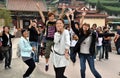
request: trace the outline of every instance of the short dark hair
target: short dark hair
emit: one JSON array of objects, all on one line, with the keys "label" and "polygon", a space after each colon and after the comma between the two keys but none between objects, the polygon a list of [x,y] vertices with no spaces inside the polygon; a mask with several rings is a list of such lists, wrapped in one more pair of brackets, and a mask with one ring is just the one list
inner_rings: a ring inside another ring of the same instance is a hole
[{"label": "short dark hair", "polygon": [[24,32],[29,30],[25,29],[22,29],[21,32],[22,36]]},{"label": "short dark hair", "polygon": [[3,27],[4,30],[5,28],[6,27],[9,29],[11,28],[8,26],[4,26]]},{"label": "short dark hair", "polygon": [[76,25],[77,23],[78,27],[80,25],[79,22],[75,22]]}]

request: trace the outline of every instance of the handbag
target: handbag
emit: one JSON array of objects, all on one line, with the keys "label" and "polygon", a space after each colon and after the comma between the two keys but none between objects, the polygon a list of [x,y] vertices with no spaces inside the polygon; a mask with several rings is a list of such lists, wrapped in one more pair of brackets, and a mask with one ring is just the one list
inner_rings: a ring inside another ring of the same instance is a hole
[{"label": "handbag", "polygon": [[8,46],[1,46],[0,48],[1,52],[5,52],[9,51],[10,47]]}]

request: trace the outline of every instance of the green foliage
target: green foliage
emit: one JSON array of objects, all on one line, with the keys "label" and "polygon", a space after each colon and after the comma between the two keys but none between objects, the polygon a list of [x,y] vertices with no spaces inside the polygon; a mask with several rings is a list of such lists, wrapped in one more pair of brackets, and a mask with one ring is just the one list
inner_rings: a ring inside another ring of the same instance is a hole
[{"label": "green foliage", "polygon": [[104,9],[103,8],[102,6],[103,6],[100,2],[99,0],[96,5],[98,10],[100,11]]},{"label": "green foliage", "polygon": [[108,12],[117,14],[120,13],[120,7],[107,6],[103,6],[106,11]]},{"label": "green foliage", "polygon": [[93,5],[97,5],[97,8],[99,11],[104,10],[108,12],[109,13],[119,14],[120,12],[120,2],[117,1],[119,0],[87,0],[88,2],[89,3]]},{"label": "green foliage", "polygon": [[103,4],[109,4],[114,3],[118,3],[118,0],[86,0],[89,2],[87,3],[95,4],[99,1]]},{"label": "green foliage", "polygon": [[9,11],[5,9],[0,9],[0,18],[3,18],[5,21],[5,25],[9,25],[8,26],[11,24],[12,20],[10,15],[11,15],[10,11]]}]

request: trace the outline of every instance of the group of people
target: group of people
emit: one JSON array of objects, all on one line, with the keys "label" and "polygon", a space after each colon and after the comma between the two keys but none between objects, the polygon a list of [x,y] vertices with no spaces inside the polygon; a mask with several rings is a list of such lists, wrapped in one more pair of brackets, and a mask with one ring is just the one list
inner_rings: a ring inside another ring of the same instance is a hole
[{"label": "group of people", "polygon": [[[101,28],[103,27],[97,27],[97,24],[93,24],[92,28],[91,29],[90,24],[86,23],[83,23],[85,17],[87,13],[85,11],[82,13],[82,17],[81,17],[78,22],[75,18],[77,9],[73,10],[70,10],[66,13],[64,13],[65,9],[66,9],[64,5],[62,8],[62,10],[61,14],[59,14],[57,18],[57,15],[55,20],[55,15],[53,12],[49,12],[48,15],[48,19],[46,20],[44,15],[43,14],[39,5],[40,4],[36,4],[36,5],[38,9],[44,25],[40,24],[37,27],[37,20],[34,20],[30,21],[30,25],[28,29],[22,29],[21,32],[22,35],[20,39],[19,44],[20,54],[24,63],[28,65],[29,67],[25,73],[23,74],[23,78],[30,78],[31,73],[32,73],[35,68],[35,62],[39,62],[39,56],[41,53],[41,48],[43,44],[45,48],[45,54],[44,54],[46,61],[45,70],[48,71],[49,67],[49,63],[50,53],[51,55],[52,61],[55,73],[55,77],[58,78],[67,78],[64,74],[66,68],[69,63],[69,58],[74,64],[76,61],[76,57],[77,53],[79,55],[80,63],[80,70],[81,78],[86,78],[85,75],[86,66],[86,62],[87,60],[91,71],[95,77],[96,78],[102,78],[102,77],[95,68],[95,64],[94,59],[95,59],[97,54],[99,54],[99,60],[101,60],[103,58],[105,53],[105,59],[108,59],[109,57],[110,46],[111,38],[115,35],[109,33],[109,28],[107,27]],[[3,26],[2,45],[5,46],[10,46],[10,47],[9,51],[4,53],[5,59],[5,69],[8,68],[12,68],[10,67],[11,59],[11,47],[12,49],[11,38],[15,37],[13,35],[9,34],[9,27],[5,26],[4,28]],[[63,18],[64,15],[65,17],[65,14],[69,22],[69,24],[66,28]],[[119,38],[119,30],[114,41],[117,42]],[[120,51],[120,50],[119,46],[117,50],[118,51]],[[117,43],[115,44],[118,46]],[[45,42],[46,44],[43,43]],[[9,58],[8,56],[9,53]]]}]

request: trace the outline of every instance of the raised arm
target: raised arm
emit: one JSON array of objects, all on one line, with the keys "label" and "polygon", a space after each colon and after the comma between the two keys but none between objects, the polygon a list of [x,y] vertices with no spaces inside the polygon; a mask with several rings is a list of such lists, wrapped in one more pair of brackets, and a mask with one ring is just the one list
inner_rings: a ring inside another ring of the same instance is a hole
[{"label": "raised arm", "polygon": [[86,15],[86,12],[84,12],[83,11],[82,16],[80,19],[80,24],[79,28],[82,28],[83,23],[85,15]]},{"label": "raised arm", "polygon": [[67,11],[66,16],[68,20],[69,27],[71,28],[71,20],[69,16],[71,14],[68,12]]},{"label": "raised arm", "polygon": [[39,11],[39,13],[42,19],[43,23],[45,23],[45,18],[42,11],[41,10],[40,6],[37,2],[36,5]]},{"label": "raised arm", "polygon": [[59,19],[61,19],[64,14],[65,8],[66,8],[64,4],[62,6],[62,10],[60,14],[59,15]]},{"label": "raised arm", "polygon": [[32,26],[32,20],[30,20],[30,24],[28,28],[28,30],[30,30]]},{"label": "raised arm", "polygon": [[79,30],[75,27],[74,18],[74,14],[72,12],[71,17],[72,15],[71,23],[71,27],[74,32],[78,37],[79,35]]}]

